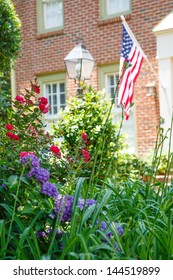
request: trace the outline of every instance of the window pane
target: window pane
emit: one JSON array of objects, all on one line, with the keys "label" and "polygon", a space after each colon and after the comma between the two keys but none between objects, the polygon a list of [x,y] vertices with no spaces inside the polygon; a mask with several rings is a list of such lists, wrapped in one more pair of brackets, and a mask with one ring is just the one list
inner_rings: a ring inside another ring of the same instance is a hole
[{"label": "window pane", "polygon": [[65,92],[65,83],[60,83],[60,92]]},{"label": "window pane", "polygon": [[46,95],[50,94],[51,92],[51,85],[50,84],[46,84]]},{"label": "window pane", "polygon": [[49,96],[48,101],[49,105],[52,105],[51,98],[51,96]]},{"label": "window pane", "polygon": [[110,76],[108,76],[108,82],[109,86],[110,86],[115,84],[114,80],[114,76],[112,75]]},{"label": "window pane", "polygon": [[106,0],[106,1],[107,6],[106,4],[107,15],[111,15],[114,14],[119,13],[130,10],[130,0]]},{"label": "window pane", "polygon": [[115,90],[116,89],[112,88],[110,90],[110,96],[112,100],[114,98]]},{"label": "window pane", "polygon": [[52,107],[50,107],[49,112],[49,113],[47,114],[52,115]]},{"label": "window pane", "polygon": [[57,93],[57,84],[53,84],[53,93]]},{"label": "window pane", "polygon": [[57,114],[58,111],[57,106],[54,106],[53,109],[53,114]]},{"label": "window pane", "polygon": [[60,97],[60,103],[61,105],[65,104],[65,94],[61,94]]},{"label": "window pane", "polygon": [[53,116],[55,115],[59,112],[60,108],[65,108],[66,102],[65,84],[66,83],[58,83],[52,82],[54,83],[49,83],[45,85],[45,94],[48,99],[48,102],[51,107],[51,108],[47,116]]},{"label": "window pane", "polygon": [[57,105],[57,95],[53,95],[53,105]]},{"label": "window pane", "polygon": [[118,84],[119,80],[119,75],[116,75],[116,86]]},{"label": "window pane", "polygon": [[[118,74],[108,74],[110,75],[106,75],[106,83],[107,81],[106,91],[109,97],[112,99],[114,98],[114,99],[115,103],[114,101],[116,108],[117,106],[116,107],[117,103],[117,96],[116,89],[119,78]],[[116,97],[115,95],[116,93]]]},{"label": "window pane", "polygon": [[[115,75],[111,74],[113,75],[109,74],[111,75],[107,75],[107,88],[106,90],[110,98],[113,99],[116,91],[117,79],[118,81],[117,76],[119,75],[113,74]],[[115,99],[116,101],[116,98]],[[116,105],[116,102],[115,103]]]},{"label": "window pane", "polygon": [[55,0],[53,1],[49,1],[51,2],[45,1],[44,6],[44,13],[45,29],[48,29],[61,26],[63,25],[63,9],[62,0]]}]

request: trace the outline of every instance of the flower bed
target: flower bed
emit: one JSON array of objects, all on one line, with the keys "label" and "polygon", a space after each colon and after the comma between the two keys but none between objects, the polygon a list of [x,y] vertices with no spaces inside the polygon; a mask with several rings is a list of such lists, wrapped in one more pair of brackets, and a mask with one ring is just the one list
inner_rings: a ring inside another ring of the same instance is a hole
[{"label": "flower bed", "polygon": [[[35,81],[25,93],[17,96],[14,105],[18,111],[8,111],[8,118],[2,126],[0,153],[2,160],[0,160],[1,175],[0,184],[0,241],[1,245],[0,254],[0,259],[65,259],[80,260],[89,259],[94,260],[135,259],[173,259],[173,253],[172,243],[173,229],[172,201],[173,187],[172,180],[168,186],[166,179],[163,183],[156,181],[156,168],[147,169],[152,180],[147,182],[141,180],[140,162],[134,157],[129,159],[131,170],[125,168],[127,163],[119,152],[124,145],[117,126],[111,125],[111,117],[104,112],[108,111],[100,91],[98,95],[90,89],[81,100],[76,100],[72,103],[71,114],[63,115],[62,121],[54,127],[54,136],[50,135],[44,131],[41,117],[48,112],[49,106],[46,97],[38,97],[41,91]],[[61,146],[53,140],[59,133],[64,135],[64,141]],[[173,157],[171,152],[167,160],[168,164],[166,170],[168,174],[172,163]],[[152,165],[157,166],[157,156]],[[79,110],[76,117],[76,105]],[[77,126],[76,119],[80,123]]]}]

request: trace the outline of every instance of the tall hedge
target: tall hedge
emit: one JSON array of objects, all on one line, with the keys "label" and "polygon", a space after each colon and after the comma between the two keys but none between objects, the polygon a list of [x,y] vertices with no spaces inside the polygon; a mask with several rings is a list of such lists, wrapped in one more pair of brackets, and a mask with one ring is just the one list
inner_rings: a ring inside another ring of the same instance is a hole
[{"label": "tall hedge", "polygon": [[0,0],[0,109],[0,119],[6,118],[6,114],[7,108],[11,105],[10,82],[10,78],[11,62],[16,60],[18,54],[20,49],[21,36],[21,32],[20,28],[21,26],[20,21],[17,15],[13,4],[11,0]]},{"label": "tall hedge", "polygon": [[0,73],[2,73],[5,71],[9,70],[9,66],[11,62],[11,60],[15,60],[18,54],[20,48],[21,36],[20,25],[20,21],[17,15],[13,4],[11,0],[0,0]]}]

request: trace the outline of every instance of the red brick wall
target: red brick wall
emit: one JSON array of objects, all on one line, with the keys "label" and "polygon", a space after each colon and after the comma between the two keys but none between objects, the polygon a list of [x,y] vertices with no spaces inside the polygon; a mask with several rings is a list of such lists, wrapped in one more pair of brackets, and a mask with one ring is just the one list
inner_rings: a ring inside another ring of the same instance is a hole
[{"label": "red brick wall", "polygon": [[[30,80],[39,75],[49,73],[55,73],[61,71],[65,71],[64,59],[68,52],[74,47],[73,34],[77,34],[84,39],[87,49],[90,51],[96,62],[90,82],[96,90],[98,87],[98,66],[110,63],[118,63],[120,54],[122,31],[121,20],[115,19],[104,21],[99,21],[99,0],[77,0],[73,1],[67,0],[64,1],[64,31],[49,37],[45,36],[41,36],[37,34],[37,27],[36,4],[36,0],[13,0],[22,25],[23,40],[21,53],[16,65],[16,79],[18,92],[28,85]],[[173,8],[173,0],[167,0],[163,1],[159,0],[152,1],[140,0],[132,0],[132,13],[127,18],[128,23],[156,72],[158,67],[156,59],[156,39],[152,32],[153,27],[161,21]],[[138,152],[142,154],[150,151],[154,147],[157,126],[159,117],[159,105],[158,94],[154,97],[150,97],[146,96],[146,83],[153,81],[157,81],[146,61],[145,61],[135,87],[136,120]],[[75,86],[73,81],[67,80],[68,95],[75,93]]]}]

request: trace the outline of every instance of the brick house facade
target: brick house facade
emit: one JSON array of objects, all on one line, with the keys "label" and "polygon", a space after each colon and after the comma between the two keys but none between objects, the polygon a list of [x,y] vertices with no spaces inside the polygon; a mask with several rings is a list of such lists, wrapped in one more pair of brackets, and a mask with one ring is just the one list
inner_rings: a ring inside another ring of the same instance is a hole
[{"label": "brick house facade", "polygon": [[[54,84],[60,85],[59,90],[59,94],[62,100],[58,99],[58,101],[64,103],[63,93],[67,98],[76,92],[76,86],[73,80],[68,79],[64,59],[65,57],[74,46],[74,40],[77,35],[83,39],[87,48],[90,52],[95,60],[95,65],[89,82],[96,90],[106,88],[108,79],[113,79],[118,72],[121,47],[122,33],[122,26],[120,15],[122,13],[152,65],[155,72],[158,73],[158,63],[156,57],[156,38],[152,31],[155,26],[173,9],[173,0],[167,0],[163,1],[157,0],[153,1],[139,0],[89,0],[85,1],[77,0],[73,1],[67,0],[61,1],[53,1],[58,3],[61,15],[60,21],[57,25],[46,29],[44,23],[45,17],[44,13],[45,5],[49,5],[51,1],[37,0],[13,0],[18,15],[22,23],[22,32],[23,36],[21,52],[16,64],[15,73],[16,92],[19,92],[29,85],[29,81],[37,77],[44,95],[44,85],[48,85],[50,93]],[[132,129],[133,144],[138,154],[144,154],[150,152],[154,147],[156,136],[156,127],[158,124],[160,112],[159,107],[159,91],[158,82],[146,61],[144,60],[140,74],[135,85],[135,103],[132,120],[128,129]],[[156,82],[156,95],[147,95],[147,83]],[[65,89],[61,86],[65,83]],[[120,6],[124,1],[124,5]],[[53,119],[49,118],[49,122]]]}]

